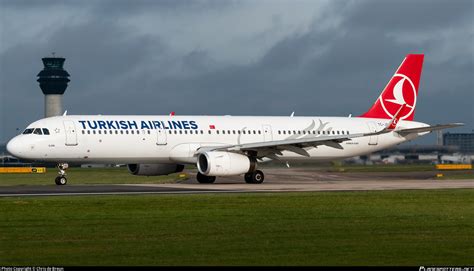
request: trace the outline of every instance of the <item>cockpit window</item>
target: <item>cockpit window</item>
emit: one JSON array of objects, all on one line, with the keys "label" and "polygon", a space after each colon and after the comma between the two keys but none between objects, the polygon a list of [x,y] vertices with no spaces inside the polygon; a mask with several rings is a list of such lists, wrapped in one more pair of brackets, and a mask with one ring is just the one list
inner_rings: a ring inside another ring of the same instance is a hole
[{"label": "cockpit window", "polygon": [[31,134],[32,133],[34,129],[32,128],[28,128],[24,130],[23,134]]},{"label": "cockpit window", "polygon": [[46,128],[42,128],[43,134],[45,135],[49,135],[50,133],[48,129]]},{"label": "cockpit window", "polygon": [[42,132],[40,128],[35,128],[33,132],[33,134],[42,135]]}]

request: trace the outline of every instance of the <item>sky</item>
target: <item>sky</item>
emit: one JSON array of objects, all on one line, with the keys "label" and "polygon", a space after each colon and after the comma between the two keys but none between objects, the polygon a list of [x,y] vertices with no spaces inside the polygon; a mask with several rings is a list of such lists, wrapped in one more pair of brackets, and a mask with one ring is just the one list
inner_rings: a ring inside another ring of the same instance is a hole
[{"label": "sky", "polygon": [[[254,0],[162,0],[44,1],[0,0],[0,143],[5,142],[44,115],[44,97],[36,81],[38,72],[43,68],[41,58],[54,54],[67,58],[64,67],[71,75],[69,86],[63,98],[63,108],[70,114],[116,114],[165,115],[172,111],[179,115],[260,115],[285,116],[295,112],[295,116],[358,116],[371,106],[407,53],[425,53],[425,61],[419,89],[415,120],[432,124],[463,121],[466,125],[450,132],[471,132],[474,128],[474,0],[417,1],[405,0],[346,1]],[[435,144],[435,136],[429,136],[419,144]]]}]

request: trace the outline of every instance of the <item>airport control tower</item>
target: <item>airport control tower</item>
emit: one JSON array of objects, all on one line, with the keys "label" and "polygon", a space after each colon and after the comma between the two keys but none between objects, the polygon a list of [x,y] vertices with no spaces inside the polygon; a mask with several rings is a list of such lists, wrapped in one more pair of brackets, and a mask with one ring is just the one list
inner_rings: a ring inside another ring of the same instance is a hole
[{"label": "airport control tower", "polygon": [[45,96],[45,117],[57,116],[62,114],[62,97],[68,85],[70,75],[67,71],[63,69],[65,58],[55,57],[53,52],[53,57],[48,57],[42,58],[44,68],[37,76],[39,77],[37,81],[39,82],[41,89]]}]

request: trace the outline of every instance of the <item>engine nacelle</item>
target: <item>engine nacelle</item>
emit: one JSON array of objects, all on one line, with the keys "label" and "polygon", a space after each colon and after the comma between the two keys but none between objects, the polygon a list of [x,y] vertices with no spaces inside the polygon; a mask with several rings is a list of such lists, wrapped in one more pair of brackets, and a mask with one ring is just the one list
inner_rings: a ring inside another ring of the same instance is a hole
[{"label": "engine nacelle", "polygon": [[215,152],[206,152],[199,154],[197,164],[198,169],[201,174],[209,176],[226,176],[237,175],[255,171],[256,166],[256,162],[254,159],[250,159],[248,156],[236,153],[228,152],[221,152],[217,151]]},{"label": "engine nacelle", "polygon": [[130,173],[134,175],[147,176],[153,176],[166,175],[183,171],[184,167],[184,165],[178,164],[128,164],[127,166]]}]

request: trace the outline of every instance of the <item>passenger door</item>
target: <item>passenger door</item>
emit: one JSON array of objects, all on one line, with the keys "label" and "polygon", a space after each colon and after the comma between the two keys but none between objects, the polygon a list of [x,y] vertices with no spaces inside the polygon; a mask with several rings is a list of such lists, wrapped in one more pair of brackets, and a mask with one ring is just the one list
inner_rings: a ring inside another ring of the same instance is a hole
[{"label": "passenger door", "polygon": [[[378,143],[378,135],[374,135],[369,137],[369,141],[368,145],[377,145]],[[369,128],[369,132],[371,132],[372,133],[377,131],[376,124],[373,122],[368,122],[367,124]]]},{"label": "passenger door", "polygon": [[66,139],[65,144],[67,146],[74,146],[78,145],[77,136],[77,134],[74,122],[72,121],[63,121],[64,126],[65,130]]},{"label": "passenger door", "polygon": [[167,143],[167,135],[166,130],[159,128],[161,129],[157,129],[157,140],[156,144],[159,145],[166,145]]}]

